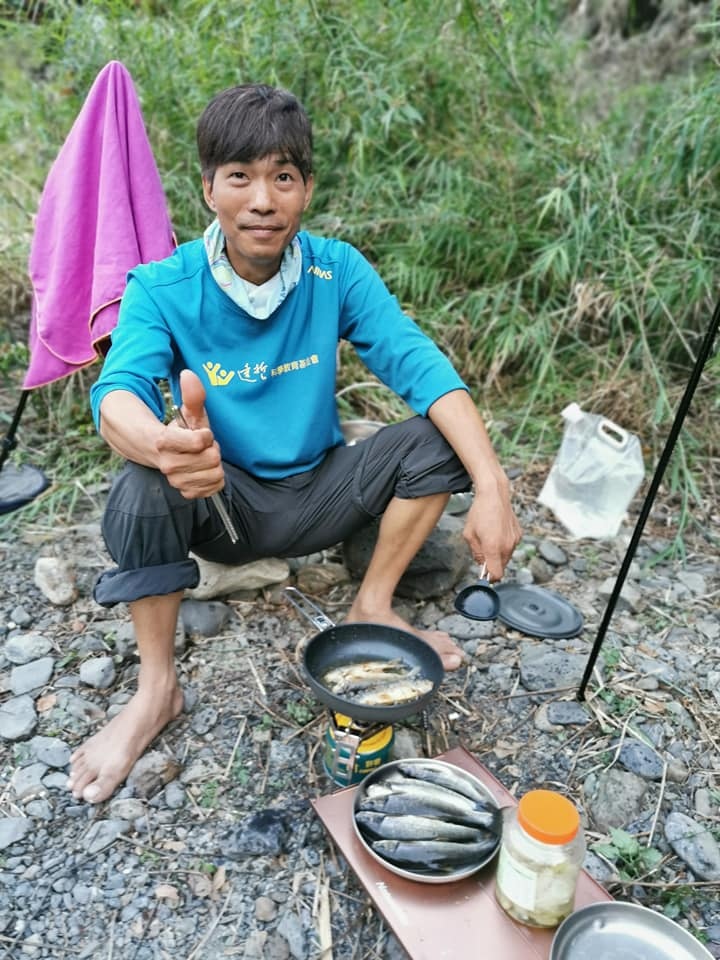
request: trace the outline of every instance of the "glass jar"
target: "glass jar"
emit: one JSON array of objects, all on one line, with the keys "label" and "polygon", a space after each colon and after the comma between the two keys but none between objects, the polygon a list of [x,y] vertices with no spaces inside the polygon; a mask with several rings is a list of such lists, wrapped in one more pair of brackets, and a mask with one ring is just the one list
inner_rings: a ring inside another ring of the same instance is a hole
[{"label": "glass jar", "polygon": [[496,875],[496,898],[509,916],[526,925],[542,927],[555,927],[573,911],[576,885],[585,854],[585,840],[578,812],[570,800],[550,790],[534,790],[524,795],[516,807],[504,811],[503,834]]}]

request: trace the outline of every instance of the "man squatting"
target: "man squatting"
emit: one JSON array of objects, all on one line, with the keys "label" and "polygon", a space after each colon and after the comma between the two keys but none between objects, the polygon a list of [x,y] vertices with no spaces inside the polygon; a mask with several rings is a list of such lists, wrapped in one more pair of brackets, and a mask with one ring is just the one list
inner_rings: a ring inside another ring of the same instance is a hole
[{"label": "man squatting", "polygon": [[[93,595],[101,605],[129,604],[140,660],[137,692],[119,714],[72,755],[68,787],[75,796],[93,804],[110,797],[154,738],[183,708],[174,662],[174,639],[183,591],[198,584],[199,572],[190,552],[213,562],[242,565],[263,557],[299,557],[338,543],[375,518],[381,517],[376,546],[345,622],[369,621],[412,631],[435,648],[449,671],[460,666],[462,652],[446,633],[414,629],[391,608],[395,586],[440,517],[451,493],[475,489],[463,532],[475,561],[486,563],[490,579],[499,579],[520,537],[506,479],[468,390],[444,354],[401,309],[366,259],[348,243],[299,230],[313,192],[311,123],[304,109],[291,93],[255,83],[227,89],[211,99],[198,122],[197,137],[204,199],[216,218],[201,237],[180,245],[168,259],[136,267],[129,275],[109,353],[91,395],[93,415],[103,440],[127,461],[111,488],[103,520],[103,535],[116,567],[100,575]],[[347,339],[370,370],[418,414],[350,447],[344,444],[335,400],[337,344]],[[220,490],[240,539],[233,545],[209,497]],[[190,429],[167,417],[160,383],[167,381]]]}]

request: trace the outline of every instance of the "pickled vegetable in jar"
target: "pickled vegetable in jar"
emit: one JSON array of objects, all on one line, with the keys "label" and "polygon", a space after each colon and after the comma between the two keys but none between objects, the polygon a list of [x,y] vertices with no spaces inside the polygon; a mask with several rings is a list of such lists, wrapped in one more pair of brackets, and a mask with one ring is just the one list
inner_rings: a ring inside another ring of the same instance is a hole
[{"label": "pickled vegetable in jar", "polygon": [[516,807],[504,811],[505,820],[496,876],[496,897],[503,909],[516,920],[530,926],[555,927],[573,911],[577,881],[585,855],[585,840],[578,811],[571,801],[556,792],[545,790],[533,790],[523,796]]}]

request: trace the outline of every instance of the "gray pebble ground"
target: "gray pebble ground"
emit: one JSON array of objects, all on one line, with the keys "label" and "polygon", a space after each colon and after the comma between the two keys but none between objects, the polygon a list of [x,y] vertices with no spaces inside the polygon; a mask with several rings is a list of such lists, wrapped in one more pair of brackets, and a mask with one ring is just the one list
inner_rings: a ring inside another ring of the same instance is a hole
[{"label": "gray pebble ground", "polygon": [[[178,666],[186,694],[186,710],[157,741],[113,800],[94,807],[75,801],[65,788],[69,751],[128,701],[138,669],[126,609],[102,610],[90,598],[93,577],[106,565],[96,516],[71,529],[48,528],[36,519],[0,540],[0,815],[0,958],[144,960],[238,957],[276,960],[320,958],[324,907],[328,907],[334,958],[401,958],[404,954],[313,814],[309,799],[333,789],[321,765],[321,745],[327,721],[299,672],[295,648],[314,631],[284,602],[279,588],[186,605],[177,641]],[[418,716],[396,725],[396,755],[433,754],[462,743],[517,796],[536,786],[560,789],[578,802],[591,848],[586,867],[617,897],[665,911],[701,939],[720,958],[720,636],[717,516],[710,511],[690,538],[684,563],[665,556],[673,531],[673,506],[657,504],[638,551],[584,704],[574,696],[632,529],[628,524],[613,541],[572,541],[519,477],[517,497],[525,534],[506,579],[550,588],[570,600],[583,614],[586,627],[578,639],[549,641],[528,637],[499,623],[471,623],[453,612],[453,590],[427,601],[403,600],[403,611],[418,623],[447,628],[464,648],[468,662],[444,681],[424,728]],[[52,589],[68,589],[72,599],[54,603],[35,582],[38,558],[62,560],[64,574]],[[342,620],[352,586],[341,582],[319,599],[333,619]],[[635,837],[624,862],[607,848],[616,827]]]}]

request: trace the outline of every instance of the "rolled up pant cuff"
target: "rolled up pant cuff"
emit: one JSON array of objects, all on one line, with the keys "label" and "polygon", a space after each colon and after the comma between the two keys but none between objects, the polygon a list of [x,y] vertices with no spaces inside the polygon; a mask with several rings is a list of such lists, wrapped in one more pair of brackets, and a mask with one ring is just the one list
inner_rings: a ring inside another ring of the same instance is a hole
[{"label": "rolled up pant cuff", "polygon": [[121,602],[128,603],[147,597],[164,595],[197,586],[200,578],[199,568],[195,560],[187,560],[123,571],[116,569],[104,572],[96,581],[93,592],[93,597],[98,604],[109,607]]}]

